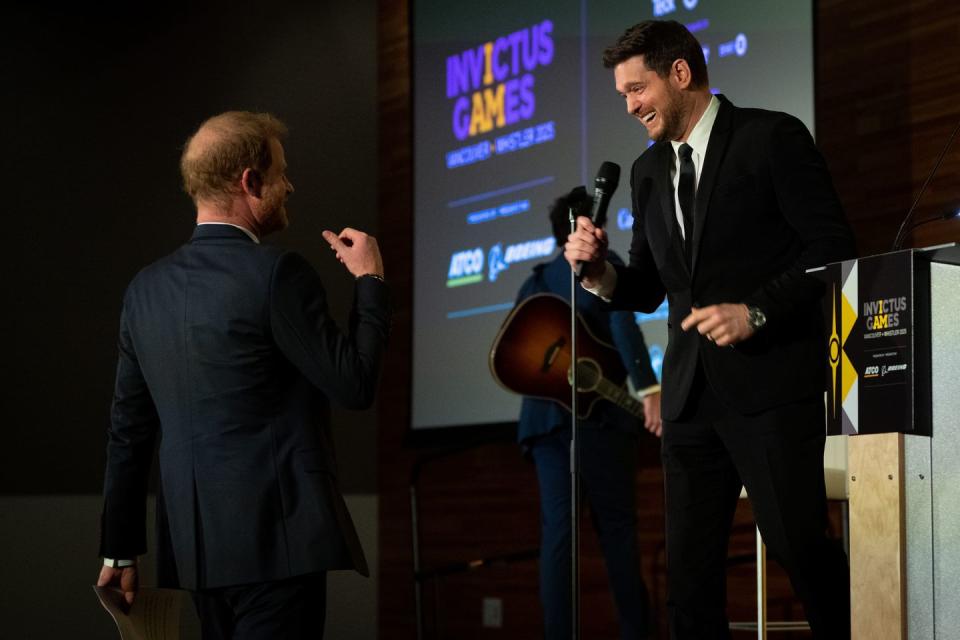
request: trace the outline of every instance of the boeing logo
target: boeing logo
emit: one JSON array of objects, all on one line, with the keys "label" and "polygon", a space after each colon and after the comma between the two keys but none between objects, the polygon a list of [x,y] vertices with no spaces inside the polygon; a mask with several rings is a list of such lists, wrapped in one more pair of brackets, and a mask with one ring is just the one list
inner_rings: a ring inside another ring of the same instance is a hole
[{"label": "boeing logo", "polygon": [[550,256],[556,248],[556,241],[552,236],[509,245],[504,249],[502,243],[498,243],[491,248],[487,255],[488,271],[489,282],[495,282],[501,272],[507,269],[511,264]]},{"label": "boeing logo", "polygon": [[489,250],[487,261],[489,266],[488,271],[488,277],[490,282],[495,282],[500,272],[505,271],[508,267],[503,258],[502,243],[497,243]]}]

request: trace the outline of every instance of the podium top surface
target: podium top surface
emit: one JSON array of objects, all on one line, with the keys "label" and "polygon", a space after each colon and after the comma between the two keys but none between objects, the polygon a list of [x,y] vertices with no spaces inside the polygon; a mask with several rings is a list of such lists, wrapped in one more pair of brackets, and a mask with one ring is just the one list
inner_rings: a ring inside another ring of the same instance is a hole
[{"label": "podium top surface", "polygon": [[[856,261],[880,256],[902,254],[907,252],[911,252],[917,257],[932,262],[951,264],[960,266],[960,243],[947,243],[945,244],[926,247],[905,249],[898,251],[852,259],[830,264],[847,264]],[[813,273],[823,271],[828,265],[811,268],[806,270],[806,273]]]},{"label": "podium top surface", "polygon": [[949,244],[938,245],[915,249],[915,251],[918,255],[930,260],[932,262],[960,265],[960,244],[956,243],[947,243]]}]

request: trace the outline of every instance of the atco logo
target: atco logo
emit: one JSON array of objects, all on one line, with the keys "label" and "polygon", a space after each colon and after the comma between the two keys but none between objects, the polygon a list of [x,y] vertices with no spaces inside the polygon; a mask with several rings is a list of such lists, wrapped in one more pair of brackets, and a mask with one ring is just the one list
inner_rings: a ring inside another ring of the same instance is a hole
[{"label": "atco logo", "polygon": [[[546,257],[552,254],[557,245],[553,236],[510,245],[505,248],[501,242],[492,246],[486,256],[486,264],[488,264],[488,277],[490,282],[495,282],[501,272],[509,268],[509,264]],[[482,281],[485,262],[483,249],[479,247],[474,249],[457,252],[451,258],[448,274],[447,287],[454,287]]]},{"label": "atco logo", "polygon": [[458,252],[452,255],[448,272],[447,287],[454,287],[479,282],[483,280],[484,253],[481,247]]}]

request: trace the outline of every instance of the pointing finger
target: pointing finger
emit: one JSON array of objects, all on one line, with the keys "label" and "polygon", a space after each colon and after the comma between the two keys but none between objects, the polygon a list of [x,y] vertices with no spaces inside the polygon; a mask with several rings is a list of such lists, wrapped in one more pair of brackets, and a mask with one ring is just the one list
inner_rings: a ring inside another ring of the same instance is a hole
[{"label": "pointing finger", "polygon": [[689,330],[692,327],[697,325],[702,319],[703,315],[702,310],[692,307],[691,313],[682,320],[681,324],[681,328],[685,331]]},{"label": "pointing finger", "polygon": [[338,235],[328,230],[324,230],[322,233],[323,238],[325,239],[333,250],[338,251],[345,246],[343,243],[338,236]]}]

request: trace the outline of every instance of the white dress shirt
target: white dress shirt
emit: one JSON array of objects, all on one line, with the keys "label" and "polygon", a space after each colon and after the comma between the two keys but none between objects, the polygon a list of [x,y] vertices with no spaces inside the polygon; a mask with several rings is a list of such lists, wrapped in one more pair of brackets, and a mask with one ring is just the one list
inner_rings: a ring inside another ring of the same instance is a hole
[{"label": "white dress shirt", "polygon": [[[711,96],[710,102],[685,142],[692,147],[692,158],[695,168],[695,177],[694,188],[698,186],[710,136],[720,105],[719,99],[715,96]],[[609,262],[604,262],[605,271],[601,274],[598,287],[585,289],[607,301],[611,299],[617,283],[617,272]],[[673,152],[673,162],[671,166],[671,177],[674,189],[675,215],[682,234],[686,240],[681,210],[678,199],[679,163],[678,149],[683,142],[677,141],[671,141]]]}]

